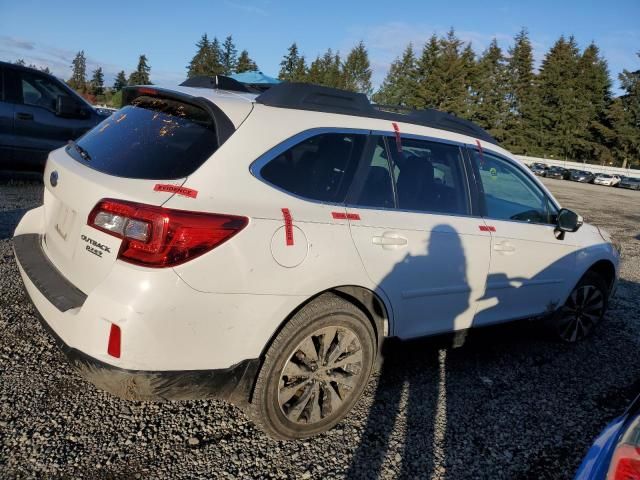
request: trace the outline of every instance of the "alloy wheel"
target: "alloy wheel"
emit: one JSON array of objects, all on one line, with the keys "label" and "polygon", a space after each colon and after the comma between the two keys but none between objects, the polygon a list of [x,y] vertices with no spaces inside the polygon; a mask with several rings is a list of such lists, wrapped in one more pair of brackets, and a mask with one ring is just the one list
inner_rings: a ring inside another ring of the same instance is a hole
[{"label": "alloy wheel", "polygon": [[303,340],[295,349],[283,367],[280,377],[278,391],[278,406],[290,422],[307,425],[318,423],[332,416],[354,391],[359,383],[363,368],[362,345],[357,335],[347,327],[329,327],[319,329]]},{"label": "alloy wheel", "polygon": [[576,287],[567,300],[564,306],[560,309],[557,330],[561,339],[569,343],[575,342],[587,336],[604,315],[605,305],[605,296],[601,289],[593,285],[588,284]]}]

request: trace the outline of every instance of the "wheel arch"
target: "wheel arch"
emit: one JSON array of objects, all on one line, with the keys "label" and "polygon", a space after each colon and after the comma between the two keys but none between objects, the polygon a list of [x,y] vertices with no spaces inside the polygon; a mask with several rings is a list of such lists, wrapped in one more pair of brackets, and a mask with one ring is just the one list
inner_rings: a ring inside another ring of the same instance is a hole
[{"label": "wheel arch", "polygon": [[601,276],[606,282],[610,292],[612,290],[616,276],[616,269],[613,263],[609,260],[601,259],[592,264],[585,272],[593,272]]}]

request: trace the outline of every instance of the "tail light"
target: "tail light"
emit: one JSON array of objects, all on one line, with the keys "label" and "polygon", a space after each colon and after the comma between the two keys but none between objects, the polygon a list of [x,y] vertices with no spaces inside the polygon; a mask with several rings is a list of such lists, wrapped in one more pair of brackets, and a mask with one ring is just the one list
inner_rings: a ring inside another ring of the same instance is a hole
[{"label": "tail light", "polygon": [[176,210],[119,200],[103,199],[93,208],[88,218],[88,225],[123,240],[119,251],[118,258],[133,264],[149,267],[169,267],[181,264],[207,252],[227,241],[246,226],[248,222],[247,217]]},{"label": "tail light", "polygon": [[638,415],[625,432],[619,442],[614,451],[607,476],[607,480],[640,480],[640,415]]}]

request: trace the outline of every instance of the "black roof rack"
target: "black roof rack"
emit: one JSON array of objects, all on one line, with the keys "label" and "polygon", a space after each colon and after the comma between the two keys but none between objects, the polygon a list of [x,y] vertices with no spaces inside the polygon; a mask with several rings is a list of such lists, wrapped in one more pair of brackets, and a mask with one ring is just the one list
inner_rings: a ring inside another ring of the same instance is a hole
[{"label": "black roof rack", "polygon": [[451,114],[432,109],[420,110],[409,109],[399,106],[390,106],[371,104],[366,95],[317,85],[285,82],[273,86],[268,90],[257,97],[254,101],[269,106],[359,116],[414,124],[444,130],[469,136],[497,145],[498,143],[489,133],[474,123]]},{"label": "black roof rack", "polygon": [[251,90],[244,84],[228,76],[220,75],[213,76],[196,76],[189,78],[180,84],[180,86],[217,89],[247,93],[260,93]]}]

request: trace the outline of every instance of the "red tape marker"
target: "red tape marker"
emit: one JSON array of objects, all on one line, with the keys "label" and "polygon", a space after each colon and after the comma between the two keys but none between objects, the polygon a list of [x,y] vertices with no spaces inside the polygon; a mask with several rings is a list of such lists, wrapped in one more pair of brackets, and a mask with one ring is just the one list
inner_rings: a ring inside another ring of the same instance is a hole
[{"label": "red tape marker", "polygon": [[333,212],[332,212],[332,216],[334,219],[349,220],[360,220],[360,215],[356,213]]},{"label": "red tape marker", "polygon": [[480,164],[483,165],[484,163],[483,150],[480,142],[477,138],[476,140],[476,145],[477,145],[480,156]]},{"label": "red tape marker", "polygon": [[402,148],[401,135],[399,127],[396,122],[392,122],[392,123],[394,129],[396,142],[397,150],[398,152],[402,153]]},{"label": "red tape marker", "polygon": [[480,231],[483,231],[496,232],[496,228],[493,226],[480,225],[479,227]]},{"label": "red tape marker", "polygon": [[188,188],[170,184],[156,184],[154,187],[154,191],[172,193],[192,198],[196,198],[198,194],[198,191],[193,189]]},{"label": "red tape marker", "polygon": [[285,238],[287,246],[294,246],[293,227],[293,221],[292,217],[288,208],[281,208],[285,225]]}]

